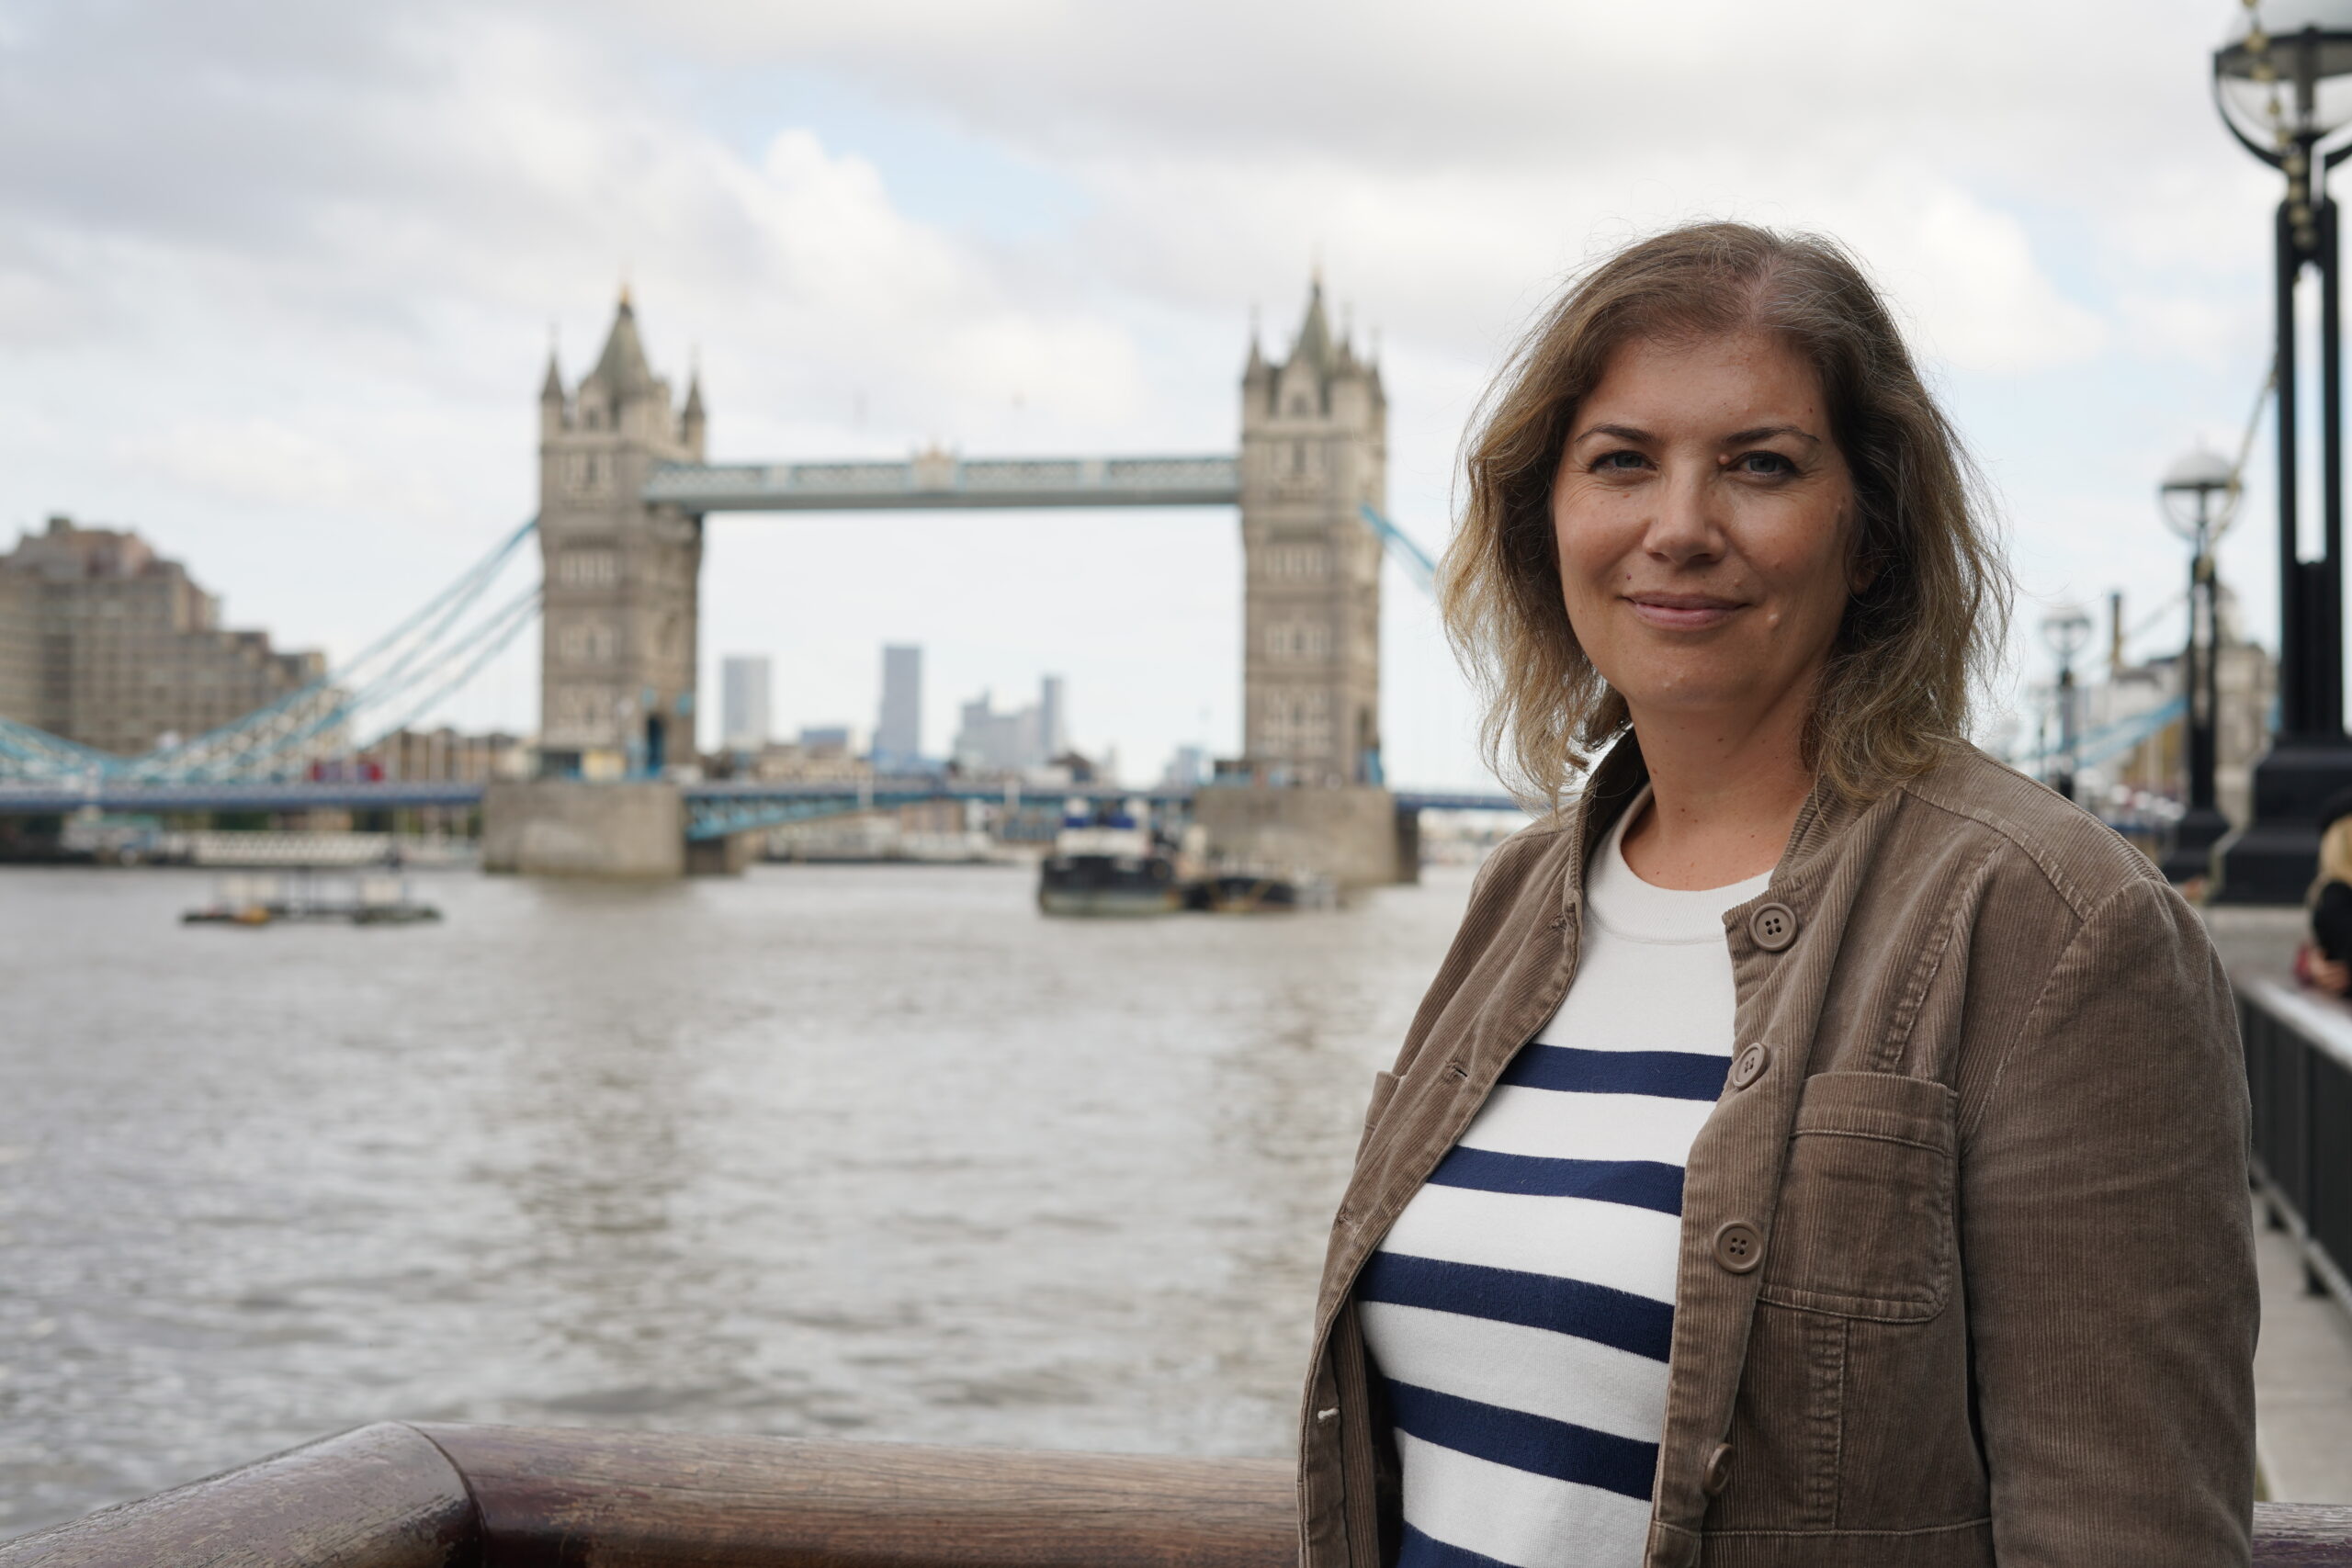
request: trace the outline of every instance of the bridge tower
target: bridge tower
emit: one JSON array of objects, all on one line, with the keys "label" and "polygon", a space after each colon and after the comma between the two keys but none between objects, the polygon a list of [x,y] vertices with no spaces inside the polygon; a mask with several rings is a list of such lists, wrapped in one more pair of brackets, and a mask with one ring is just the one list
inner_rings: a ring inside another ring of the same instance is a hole
[{"label": "bridge tower", "polygon": [[1378,720],[1381,543],[1360,515],[1363,504],[1385,510],[1385,401],[1378,368],[1330,331],[1320,277],[1316,278],[1290,354],[1279,367],[1266,361],[1253,335],[1242,384],[1240,511],[1245,558],[1243,753],[1267,784],[1327,787],[1382,784]]},{"label": "bridge tower", "polygon": [[601,779],[659,776],[666,763],[694,759],[701,520],[640,499],[650,472],[663,463],[702,460],[705,417],[697,375],[692,379],[683,408],[673,407],[670,384],[649,367],[626,288],[595,367],[568,395],[552,350],[541,395],[539,538],[543,561],[541,771],[548,777]]},{"label": "bridge tower", "polygon": [[1249,776],[1201,793],[1193,807],[1217,857],[1276,871],[1306,867],[1352,886],[1410,877],[1416,855],[1407,852],[1393,800],[1383,785],[1379,722],[1381,542],[1361,514],[1364,505],[1385,509],[1385,400],[1378,367],[1330,327],[1320,277],[1315,279],[1295,342],[1280,365],[1267,361],[1253,336],[1243,378],[1239,489],[1244,558],[1244,760]]}]

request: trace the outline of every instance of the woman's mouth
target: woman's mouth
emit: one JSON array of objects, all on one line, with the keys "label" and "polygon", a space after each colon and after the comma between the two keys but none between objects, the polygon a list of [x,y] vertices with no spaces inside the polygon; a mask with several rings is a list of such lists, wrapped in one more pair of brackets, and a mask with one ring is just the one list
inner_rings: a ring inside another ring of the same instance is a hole
[{"label": "woman's mouth", "polygon": [[1704,594],[1659,592],[1624,595],[1624,599],[1640,621],[1661,629],[1684,631],[1706,629],[1722,625],[1744,606],[1739,601]]}]

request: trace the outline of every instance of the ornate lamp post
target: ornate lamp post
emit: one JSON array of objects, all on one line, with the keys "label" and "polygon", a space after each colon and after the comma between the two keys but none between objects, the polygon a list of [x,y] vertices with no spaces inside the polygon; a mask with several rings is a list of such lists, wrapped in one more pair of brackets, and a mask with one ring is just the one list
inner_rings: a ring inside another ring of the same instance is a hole
[{"label": "ornate lamp post", "polygon": [[2061,737],[2054,769],[2048,782],[2070,801],[2075,798],[2077,761],[2076,751],[2077,718],[2073,661],[2088,643],[2093,628],[2089,615],[2078,606],[2067,605],[2054,610],[2041,622],[2041,631],[2058,663],[2056,692]]},{"label": "ornate lamp post", "polygon": [[[2255,770],[2253,821],[2221,846],[2218,900],[2243,903],[2295,903],[2312,876],[2316,856],[2316,811],[2323,801],[2352,783],[2352,745],[2343,729],[2341,398],[2337,210],[2326,190],[2326,175],[2352,151],[2352,141],[2327,145],[2352,117],[2352,0],[2248,0],[2234,33],[2213,56],[2215,98],[2227,129],[2251,153],[2283,173],[2287,187],[2276,218],[2277,417],[2280,609],[2279,725],[2270,750]],[[2322,550],[2318,560],[2303,560],[2299,537],[2296,288],[2307,266],[2319,272]]]},{"label": "ornate lamp post", "polygon": [[2210,875],[2212,846],[2227,835],[2230,824],[2218,809],[2215,786],[2219,637],[2212,544],[2230,522],[2237,478],[2228,460],[2201,446],[2173,464],[2158,488],[2164,521],[2191,543],[2188,632],[2182,666],[2185,705],[2185,809],[2162,867],[2169,879],[2177,883]]}]

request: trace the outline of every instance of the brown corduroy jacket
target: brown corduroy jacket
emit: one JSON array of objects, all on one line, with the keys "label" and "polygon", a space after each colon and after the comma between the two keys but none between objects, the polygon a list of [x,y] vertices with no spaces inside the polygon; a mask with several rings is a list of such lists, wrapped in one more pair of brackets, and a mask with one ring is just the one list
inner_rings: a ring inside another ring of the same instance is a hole
[{"label": "brown corduroy jacket", "polygon": [[[2254,1446],[2251,1360],[2257,1319],[2245,1169],[2246,1093],[2229,987],[2197,917],[2129,844],[2053,793],[1972,750],[1865,806],[1815,792],[1764,894],[1724,917],[1736,988],[1735,1065],[1688,1160],[1666,1416],[1654,1487],[1648,1568],[2214,1568],[2248,1562]],[[1373,1568],[1394,1558],[1398,1504],[1394,1456],[1349,1294],[1360,1268],[1522,1045],[1550,1019],[1577,972],[1586,860],[1645,777],[1630,739],[1605,758],[1577,804],[1503,844],[1481,873],[1459,933],[1373,1104],[1329,1247],[1302,1421],[1301,1534],[1304,1568]]]}]

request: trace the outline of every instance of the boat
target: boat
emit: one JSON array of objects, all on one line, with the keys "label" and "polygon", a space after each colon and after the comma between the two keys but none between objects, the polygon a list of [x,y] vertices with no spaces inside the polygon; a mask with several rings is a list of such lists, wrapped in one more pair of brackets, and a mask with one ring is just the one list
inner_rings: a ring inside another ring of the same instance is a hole
[{"label": "boat", "polygon": [[254,928],[287,922],[344,921],[356,925],[400,925],[436,921],[441,918],[437,908],[413,898],[406,877],[382,874],[327,875],[303,872],[290,874],[225,876],[216,882],[212,902],[183,912],[182,923],[227,925]]},{"label": "boat", "polygon": [[1052,851],[1041,863],[1037,900],[1043,913],[1060,916],[1157,915],[1184,908],[1185,886],[1179,875],[1175,846],[1164,842],[1155,834],[1148,803],[1139,798],[1103,803],[1073,796],[1068,801]]}]

